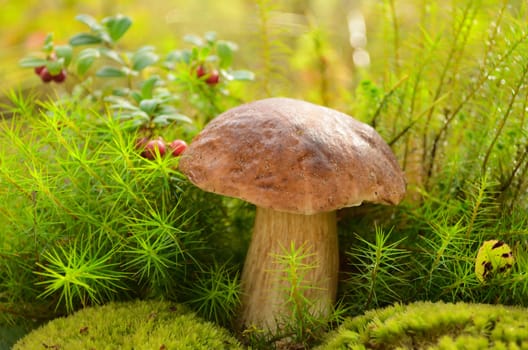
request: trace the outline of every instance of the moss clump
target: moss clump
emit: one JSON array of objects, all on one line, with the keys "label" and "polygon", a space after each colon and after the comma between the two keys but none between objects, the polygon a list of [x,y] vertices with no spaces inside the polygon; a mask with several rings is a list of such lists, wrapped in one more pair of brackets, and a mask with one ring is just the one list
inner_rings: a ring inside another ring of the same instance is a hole
[{"label": "moss clump", "polygon": [[190,350],[231,349],[243,349],[238,341],[225,330],[209,322],[202,320],[183,306],[167,302],[155,301],[137,301],[125,303],[110,303],[104,306],[84,309],[67,317],[55,319],[24,337],[15,344],[14,350],[33,349],[132,349],[136,350],[143,349],[186,349]]},{"label": "moss clump", "polygon": [[347,319],[337,331],[329,334],[325,343],[318,348],[319,350],[344,349],[486,349],[490,348],[505,349],[528,349],[528,309],[498,305],[459,303],[455,304],[447,303],[416,302],[408,305],[396,305],[383,309],[371,310],[363,315]]}]

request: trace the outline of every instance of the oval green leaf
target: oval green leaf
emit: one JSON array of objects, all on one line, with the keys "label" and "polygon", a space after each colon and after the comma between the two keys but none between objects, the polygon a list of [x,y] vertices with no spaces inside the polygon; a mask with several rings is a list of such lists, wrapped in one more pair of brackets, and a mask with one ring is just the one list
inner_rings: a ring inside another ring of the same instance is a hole
[{"label": "oval green leaf", "polygon": [[161,79],[157,76],[152,76],[143,82],[143,83],[141,87],[141,94],[144,99],[147,99],[152,98],[153,94],[153,90],[156,83]]},{"label": "oval green leaf", "polygon": [[251,81],[255,79],[255,75],[253,72],[246,70],[237,70],[229,73],[229,75],[232,80],[241,81]]},{"label": "oval green leaf", "polygon": [[150,115],[154,114],[154,112],[159,104],[161,102],[157,99],[145,99],[140,102],[139,106],[141,110]]},{"label": "oval green leaf", "polygon": [[152,121],[157,125],[160,126],[166,126],[173,122],[177,122],[192,123],[192,120],[188,117],[184,115],[178,113],[175,113],[171,114],[164,114],[156,116]]},{"label": "oval green leaf", "polygon": [[38,67],[46,65],[47,61],[46,59],[34,57],[25,57],[20,60],[19,63],[20,66],[26,68],[31,68]]},{"label": "oval green leaf", "polygon": [[100,54],[98,50],[93,48],[86,48],[79,53],[77,61],[77,70],[79,75],[84,75],[92,65],[95,60],[99,57],[100,57]]},{"label": "oval green leaf", "polygon": [[75,35],[71,38],[70,39],[70,45],[75,46],[99,44],[103,41],[101,37],[91,34],[85,33],[82,33]]},{"label": "oval green leaf", "polygon": [[185,35],[183,39],[184,41],[192,44],[196,46],[203,46],[204,44],[203,39],[196,35],[188,34],[189,35]]},{"label": "oval green leaf", "polygon": [[55,47],[55,51],[58,58],[63,58],[64,60],[64,65],[67,66],[69,65],[72,59],[73,53],[73,48],[69,45],[58,45],[56,46]]},{"label": "oval green leaf", "polygon": [[109,78],[124,77],[127,75],[124,71],[118,68],[106,66],[97,71],[96,76],[101,77]]},{"label": "oval green leaf", "polygon": [[232,65],[233,59],[233,50],[231,46],[228,42],[223,41],[219,41],[221,42],[218,42],[216,48],[219,59],[220,68],[226,68]]},{"label": "oval green leaf", "polygon": [[43,50],[44,51],[49,54],[50,53],[53,51],[54,44],[53,39],[53,33],[48,33],[44,41]]},{"label": "oval green leaf", "polygon": [[61,58],[57,60],[48,60],[46,63],[46,67],[49,72],[52,76],[59,74],[64,67],[64,60],[65,59]]},{"label": "oval green leaf", "polygon": [[128,30],[132,26],[132,21],[129,17],[122,15],[116,15],[116,16],[104,18],[102,22],[105,26],[112,41],[115,42],[119,40]]},{"label": "oval green leaf", "polygon": [[101,25],[98,23],[96,19],[89,15],[85,14],[81,14],[75,17],[80,22],[86,25],[93,31],[98,31],[101,29]]},{"label": "oval green leaf", "polygon": [[148,66],[152,65],[158,61],[159,57],[158,55],[151,51],[142,50],[138,50],[132,57],[132,69],[136,71],[140,71]]},{"label": "oval green leaf", "polygon": [[100,53],[104,56],[118,63],[123,64],[124,64],[124,62],[120,55],[117,51],[111,49],[105,48],[99,48]]}]

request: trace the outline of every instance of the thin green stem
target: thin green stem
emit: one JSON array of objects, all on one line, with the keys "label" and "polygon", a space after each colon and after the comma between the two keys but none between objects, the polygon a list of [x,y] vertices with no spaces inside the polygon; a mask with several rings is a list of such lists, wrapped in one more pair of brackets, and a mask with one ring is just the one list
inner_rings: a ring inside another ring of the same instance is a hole
[{"label": "thin green stem", "polygon": [[400,49],[400,32],[398,20],[395,5],[394,0],[388,0],[390,11],[392,27],[393,40],[394,60],[394,71],[396,76],[400,75],[399,74],[400,68],[400,57],[399,53]]},{"label": "thin green stem", "polygon": [[263,67],[262,72],[263,72],[261,80],[263,89],[266,96],[271,96],[271,90],[269,78],[272,74],[272,61],[271,36],[269,24],[269,0],[257,0],[258,16],[259,19],[260,55]]},{"label": "thin green stem", "polygon": [[514,103],[517,97],[520,92],[522,85],[526,83],[525,79],[528,73],[528,64],[523,67],[521,76],[516,85],[511,96],[509,103],[505,112],[496,129],[495,135],[494,135],[488,148],[485,153],[482,163],[481,167],[481,171],[484,175],[488,170],[488,164],[490,156],[499,138],[503,131],[507,121],[509,118],[514,108]]},{"label": "thin green stem", "polygon": [[[445,87],[445,81],[450,70],[453,64],[456,64],[456,58],[461,56],[456,54],[461,50],[463,50],[468,39],[475,17],[477,13],[477,9],[472,9],[474,5],[473,1],[469,1],[465,8],[463,9],[462,18],[459,25],[455,28],[454,35],[454,39],[449,51],[446,61],[442,69],[437,87],[432,99],[435,101],[441,96]],[[436,156],[437,146],[438,144],[436,140],[441,132],[437,133],[428,159],[424,158],[428,155],[427,151],[429,148],[428,142],[429,138],[429,130],[431,126],[432,118],[436,108],[433,106],[427,115],[422,137],[423,149],[423,163],[426,168],[425,175],[425,187],[428,188],[429,179],[431,178]]]}]

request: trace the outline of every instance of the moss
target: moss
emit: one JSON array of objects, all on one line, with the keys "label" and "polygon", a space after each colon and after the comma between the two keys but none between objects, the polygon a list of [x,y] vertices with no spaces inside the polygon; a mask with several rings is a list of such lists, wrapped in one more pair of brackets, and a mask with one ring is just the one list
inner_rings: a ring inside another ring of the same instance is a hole
[{"label": "moss", "polygon": [[15,344],[13,350],[32,349],[122,349],[183,349],[195,350],[224,349],[242,349],[241,345],[225,330],[209,322],[202,320],[183,306],[159,301],[136,301],[127,303],[110,303],[103,306],[84,309],[67,317],[54,320],[27,335]]},{"label": "moss", "polygon": [[396,305],[382,309],[372,310],[363,315],[347,319],[336,331],[329,334],[325,343],[317,348],[321,350],[342,349],[484,349],[492,348],[517,349],[528,349],[528,310],[524,308],[499,305],[461,303],[454,304],[447,303],[416,302],[408,305]]}]

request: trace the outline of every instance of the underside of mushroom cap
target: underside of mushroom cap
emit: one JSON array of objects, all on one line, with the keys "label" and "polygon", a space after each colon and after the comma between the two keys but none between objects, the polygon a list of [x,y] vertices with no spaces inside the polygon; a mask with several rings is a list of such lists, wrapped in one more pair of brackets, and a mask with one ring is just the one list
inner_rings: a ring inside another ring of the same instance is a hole
[{"label": "underside of mushroom cap", "polygon": [[359,205],[364,201],[387,204],[398,204],[405,195],[405,178],[391,149],[373,128],[335,110],[298,100],[286,98],[270,98],[245,104],[226,111],[209,123],[193,141],[180,160],[179,169],[197,186],[206,191],[243,199],[258,206],[286,212],[310,214]]}]

